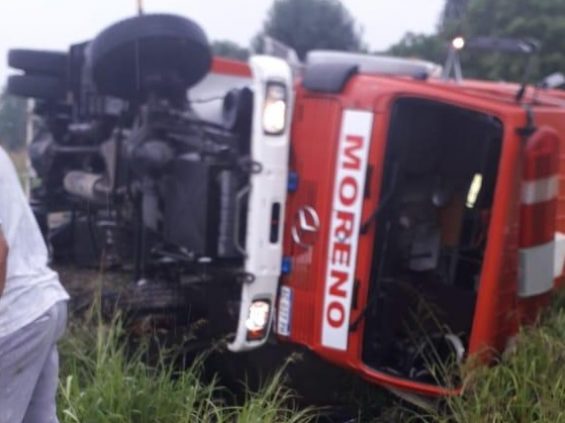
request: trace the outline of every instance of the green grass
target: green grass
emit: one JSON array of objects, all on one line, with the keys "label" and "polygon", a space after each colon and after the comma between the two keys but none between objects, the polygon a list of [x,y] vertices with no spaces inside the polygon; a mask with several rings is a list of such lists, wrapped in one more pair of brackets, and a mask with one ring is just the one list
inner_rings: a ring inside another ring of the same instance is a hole
[{"label": "green grass", "polygon": [[110,325],[98,324],[74,325],[70,327],[68,335],[60,347],[62,365],[58,401],[58,410],[61,423],[131,423],[234,422],[240,423],[273,422],[307,422],[315,420],[313,409],[299,410],[293,405],[293,395],[282,383],[282,371],[278,373],[258,392],[248,394],[243,405],[230,405],[226,400],[230,395],[215,381],[204,383],[201,374],[203,359],[196,360],[186,371],[177,371],[168,353],[161,352],[149,365],[143,357],[145,349],[143,345],[132,351],[126,349],[122,330],[119,320]]},{"label": "green grass", "polygon": [[389,421],[456,423],[474,423],[478,422],[499,423],[554,423],[565,422],[565,292],[557,298],[538,326],[522,329],[516,339],[515,347],[506,352],[498,364],[491,367],[468,366],[462,370],[464,381],[464,392],[462,396],[447,399],[441,406],[441,410],[423,415],[400,407],[388,410],[387,414],[392,416]]},{"label": "green grass", "polygon": [[[168,353],[161,353],[151,366],[143,358],[144,346],[126,352],[121,324],[117,321],[110,325],[75,323],[60,348],[62,358],[61,381],[58,403],[61,423],[115,423],[239,422],[294,423],[316,421],[314,409],[300,410],[295,406],[293,393],[284,387],[282,369],[258,392],[249,392],[246,401],[236,406],[225,400],[231,395],[215,381],[204,383],[201,374],[203,359],[198,360],[183,372],[178,372],[170,362]],[[500,364],[489,368],[479,367],[464,369],[465,390],[463,396],[447,399],[440,412],[423,415],[397,404],[388,407],[380,417],[373,419],[367,414],[377,414],[379,410],[359,404],[361,421],[424,421],[446,423],[500,422],[547,423],[565,422],[565,294],[559,297],[538,327],[523,329],[516,339],[516,348],[506,354]]]},{"label": "green grass", "polygon": [[460,397],[450,399],[447,403],[447,412],[444,416],[434,415],[434,420],[441,422],[489,422],[496,423],[519,422],[528,423],[541,422],[548,423],[565,422],[565,295],[561,295],[538,327],[523,329],[516,340],[516,347],[506,353],[499,365],[489,368],[475,368],[466,371],[465,394]]}]

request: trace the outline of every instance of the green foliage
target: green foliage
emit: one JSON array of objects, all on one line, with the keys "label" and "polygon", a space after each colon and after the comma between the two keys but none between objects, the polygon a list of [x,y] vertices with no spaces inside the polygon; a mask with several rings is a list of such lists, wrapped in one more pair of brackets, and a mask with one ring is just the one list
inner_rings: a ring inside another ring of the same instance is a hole
[{"label": "green foliage", "polygon": [[60,348],[62,364],[58,402],[59,420],[63,423],[190,423],[206,422],[255,423],[311,422],[314,418],[314,409],[298,410],[294,405],[293,395],[283,384],[282,369],[258,392],[249,394],[246,402],[239,406],[227,404],[230,394],[215,382],[204,383],[200,377],[203,362],[201,358],[183,371],[179,371],[171,358],[171,353],[161,353],[148,365],[146,358],[146,345],[142,345],[132,351],[124,341],[124,332],[119,322],[110,325],[85,323],[71,326],[69,335],[64,339]]},{"label": "green foliage", "polygon": [[305,423],[317,421],[314,408],[306,408],[299,410],[293,406],[294,400],[294,396],[284,385],[284,368],[277,372],[273,378],[257,393],[249,392],[246,400],[241,406],[237,408],[235,421],[239,423],[253,423],[257,422],[276,423]]},{"label": "green foliage", "polygon": [[[556,71],[565,71],[565,48],[563,42],[565,38],[565,2],[561,0],[498,0],[494,2],[490,0],[471,0],[462,27],[463,33],[468,37],[485,35],[501,37],[522,38],[532,38],[541,42],[542,46],[538,61],[531,76],[535,82]],[[492,79],[519,80],[524,76],[524,60],[513,56],[492,54],[485,56],[474,55],[468,57],[464,62],[464,68],[469,69],[471,75]]]},{"label": "green foliage", "polygon": [[455,423],[473,423],[478,422],[501,423],[513,422],[528,423],[546,423],[565,422],[565,292],[555,299],[552,308],[538,327],[525,328],[520,332],[513,347],[506,352],[499,363],[493,367],[475,366],[470,362],[463,371],[465,374],[463,396],[448,398],[437,411],[422,414],[422,410],[411,410],[401,406],[394,407],[387,411],[388,416],[392,416],[390,421]]},{"label": "green foliage", "polygon": [[464,16],[467,10],[468,5],[471,0],[446,0],[446,1],[442,15],[442,25],[460,21]]},{"label": "green foliage", "polygon": [[539,328],[527,328],[521,332],[512,351],[507,353],[500,364],[492,368],[475,368],[468,371],[465,393],[462,397],[452,399],[446,404],[450,418],[438,417],[438,421],[477,422],[501,422],[548,423],[565,421],[565,311],[562,307],[563,299],[558,299],[554,309]]},{"label": "green foliage", "polygon": [[244,61],[247,61],[249,54],[249,50],[240,46],[233,42],[226,40],[212,41],[212,48],[214,55],[227,58]]},{"label": "green foliage", "polygon": [[144,364],[139,353],[135,353],[130,359],[126,358],[124,347],[120,340],[121,330],[118,324],[107,327],[98,324],[95,336],[84,329],[74,327],[61,348],[63,367],[61,374],[61,386],[58,405],[61,423],[82,422],[135,423],[166,422],[182,422],[197,421],[202,417],[222,417],[224,412],[214,405],[212,398],[216,387],[203,385],[197,377],[198,365],[176,376],[173,369],[162,360],[153,368]]},{"label": "green foliage", "polygon": [[[406,34],[402,40],[390,48],[389,53],[400,56],[423,58],[441,63],[445,60],[447,51],[446,44],[456,35],[463,35],[467,38],[483,36],[510,38],[526,38],[538,40],[542,46],[539,57],[534,64],[529,82],[538,82],[550,74],[558,71],[565,72],[565,48],[563,42],[565,38],[565,0],[447,0],[437,34],[425,35]],[[476,52],[465,50],[461,53],[464,75],[468,77],[496,80],[521,81],[525,75],[526,57],[500,53]]]},{"label": "green foliage", "polygon": [[452,38],[460,33],[462,29],[462,25],[464,21],[468,6],[471,0],[446,0],[443,12],[442,13],[440,25],[440,32],[445,36]]},{"label": "green foliage", "polygon": [[26,100],[3,93],[0,96],[0,144],[11,150],[17,150],[25,147],[26,133],[27,108]]},{"label": "green foliage", "polygon": [[326,49],[352,51],[359,51],[363,49],[363,45],[360,33],[352,16],[339,0],[276,0],[269,12],[267,20],[264,24],[263,33],[295,49],[300,58],[304,59],[307,52],[313,49]]},{"label": "green foliage", "polygon": [[396,56],[410,58],[414,58],[432,61],[438,63],[442,63],[445,59],[447,50],[445,41],[440,37],[436,35],[416,34],[408,31],[400,41],[389,48],[387,53]]}]

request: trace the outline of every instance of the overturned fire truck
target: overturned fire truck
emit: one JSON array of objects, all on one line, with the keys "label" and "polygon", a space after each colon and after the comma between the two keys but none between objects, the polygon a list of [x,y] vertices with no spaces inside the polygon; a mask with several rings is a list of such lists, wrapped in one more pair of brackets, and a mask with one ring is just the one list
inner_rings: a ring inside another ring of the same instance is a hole
[{"label": "overturned fire truck", "polygon": [[137,289],[145,290],[148,309],[178,306],[193,320],[206,319],[215,334],[231,334],[228,347],[235,353],[261,347],[268,339],[305,346],[322,358],[392,390],[435,396],[457,393],[457,383],[442,376],[441,369],[475,354],[487,358],[504,349],[521,324],[534,321],[561,279],[565,257],[565,185],[560,176],[565,170],[560,151],[565,134],[565,96],[548,88],[440,78],[441,67],[426,62],[322,51],[311,52],[298,71],[283,59],[255,55],[246,63],[212,57],[205,34],[193,21],[173,15],[144,15],[115,23],[89,42],[73,45],[67,53],[12,49],[8,64],[21,72],[8,78],[9,93],[34,99],[39,123],[29,154],[41,184],[33,191],[32,204],[57,261],[72,260],[84,266],[96,264],[130,270]]}]

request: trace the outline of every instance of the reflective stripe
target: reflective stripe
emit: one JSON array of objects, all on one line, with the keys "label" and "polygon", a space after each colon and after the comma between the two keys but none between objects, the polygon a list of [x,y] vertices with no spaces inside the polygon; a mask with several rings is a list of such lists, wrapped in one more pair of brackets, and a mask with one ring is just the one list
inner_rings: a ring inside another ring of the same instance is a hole
[{"label": "reflective stripe", "polygon": [[555,241],[554,264],[554,276],[555,278],[559,277],[563,273],[563,269],[565,264],[565,234],[560,232],[555,232]]},{"label": "reflective stripe", "polygon": [[547,178],[530,181],[523,181],[521,200],[523,205],[530,205],[545,202],[556,198],[558,191],[558,178],[556,174]]},{"label": "reflective stripe", "polygon": [[553,241],[534,247],[519,249],[519,256],[518,296],[522,297],[529,297],[539,295],[551,291],[554,283],[554,276],[555,242]]},{"label": "reflective stripe", "polygon": [[557,212],[557,199],[530,205],[521,205],[520,209],[520,221],[519,248],[526,248],[541,245],[551,241],[554,237]]}]

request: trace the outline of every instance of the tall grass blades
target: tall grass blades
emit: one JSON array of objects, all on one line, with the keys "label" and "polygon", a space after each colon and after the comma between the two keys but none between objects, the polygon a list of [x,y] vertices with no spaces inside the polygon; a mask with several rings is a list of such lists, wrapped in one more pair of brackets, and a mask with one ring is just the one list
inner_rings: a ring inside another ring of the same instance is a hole
[{"label": "tall grass blades", "polygon": [[156,364],[149,366],[142,360],[141,351],[126,354],[122,341],[121,325],[117,321],[108,326],[97,324],[94,335],[84,328],[72,327],[70,334],[61,346],[63,368],[61,372],[61,386],[59,398],[59,409],[61,423],[79,422],[136,423],[160,422],[165,423],[190,422],[227,421],[227,411],[216,405],[213,399],[220,389],[213,383],[206,385],[199,380],[200,361],[195,363],[185,371],[177,373],[164,357],[158,359]]},{"label": "tall grass blades", "polygon": [[295,397],[292,391],[286,388],[284,382],[284,368],[282,368],[268,381],[258,393],[249,393],[246,400],[243,405],[237,408],[237,417],[236,421],[239,423],[254,423],[258,422],[271,423],[306,423],[315,421],[316,411],[314,408],[305,408],[299,411],[295,403]]},{"label": "tall grass blades", "polygon": [[463,396],[448,399],[446,412],[442,415],[433,416],[433,421],[471,423],[479,422],[500,423],[516,422],[525,423],[550,423],[565,422],[565,307],[565,294],[556,300],[553,308],[548,314],[539,327],[523,329],[516,340],[516,346],[505,355],[502,362],[491,368],[471,368],[466,375],[466,389]]},{"label": "tall grass blades", "polygon": [[84,322],[71,325],[68,335],[60,345],[62,367],[58,404],[60,423],[180,423],[187,422],[281,423],[285,422],[296,423],[313,421],[314,409],[298,410],[291,391],[283,386],[283,368],[258,392],[249,394],[246,402],[241,405],[228,405],[224,399],[230,395],[215,382],[204,383],[200,377],[204,358],[196,359],[187,369],[179,370],[170,358],[168,353],[161,353],[148,364],[144,357],[147,350],[143,344],[131,351],[124,341],[124,332],[118,318],[108,325],[100,323],[99,316],[90,318],[97,323]]}]

